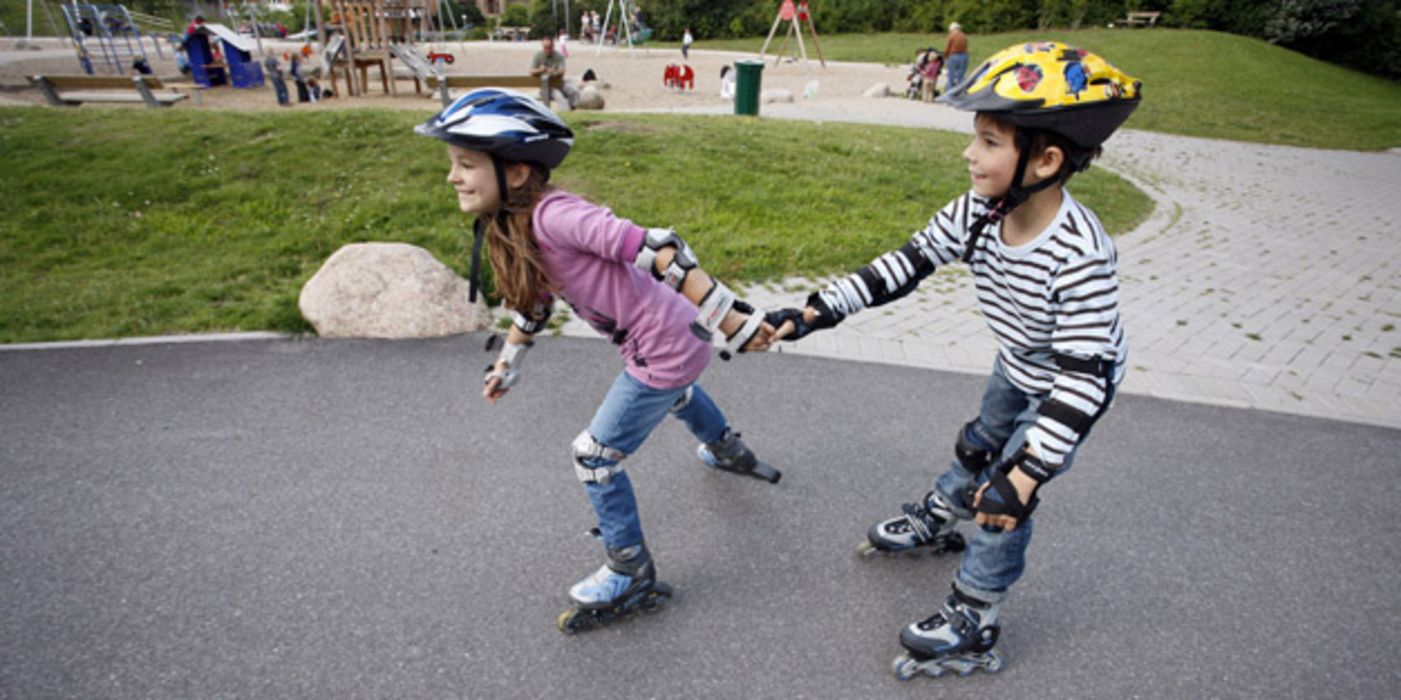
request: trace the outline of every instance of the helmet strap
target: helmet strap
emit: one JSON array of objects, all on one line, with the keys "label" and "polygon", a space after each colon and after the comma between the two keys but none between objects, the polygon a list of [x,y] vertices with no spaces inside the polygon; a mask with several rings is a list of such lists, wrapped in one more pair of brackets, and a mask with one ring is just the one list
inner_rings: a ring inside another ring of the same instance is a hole
[{"label": "helmet strap", "polygon": [[474,304],[477,299],[477,291],[479,286],[480,264],[480,252],[485,238],[487,222],[483,215],[479,215],[474,222],[474,238],[471,251],[471,259],[469,277],[469,301]]},{"label": "helmet strap", "polygon": [[[469,276],[469,301],[475,304],[479,287],[480,273],[480,253],[486,236],[487,214],[477,215],[474,225],[474,238],[471,253],[471,260]],[[500,203],[496,212],[490,216],[496,219],[497,226],[506,227],[506,213],[504,207],[508,193],[504,174],[505,164],[503,160],[492,152],[490,155],[493,165]]]}]

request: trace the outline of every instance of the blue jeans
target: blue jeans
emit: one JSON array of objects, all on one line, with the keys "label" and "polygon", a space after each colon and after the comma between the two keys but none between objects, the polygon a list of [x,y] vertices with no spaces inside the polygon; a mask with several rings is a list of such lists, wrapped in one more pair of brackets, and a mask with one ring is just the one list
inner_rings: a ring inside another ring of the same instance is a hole
[{"label": "blue jeans", "polygon": [[[1010,531],[994,528],[978,527],[962,557],[954,582],[960,590],[987,602],[999,602],[1006,596],[1006,592],[1023,574],[1025,567],[1025,553],[1032,536],[1034,518],[1028,517]],[[1024,444],[1026,431],[1036,422],[1041,404],[1048,398],[1048,394],[1032,395],[1025,393],[1010,382],[1000,359],[995,364],[984,393],[979,415],[972,428],[971,438],[980,447],[994,452],[994,465],[1013,455]],[[969,489],[987,482],[989,469],[976,476],[955,459],[950,468],[939,477],[935,487],[960,518],[970,519],[974,516]],[[1066,455],[1062,468],[1055,472],[1057,477],[1065,473],[1072,465],[1078,446]],[[1111,384],[1107,400],[1113,400],[1113,388]],[[1081,445],[1089,433],[1087,429],[1081,436]],[[969,493],[971,500],[964,501],[964,493]]]},{"label": "blue jeans", "polygon": [[957,85],[963,81],[968,65],[968,54],[964,53],[948,55],[946,65],[947,75],[946,92],[952,91]]},{"label": "blue jeans", "polygon": [[[689,388],[692,393],[689,402],[675,414],[701,443],[715,442],[722,438],[728,426],[725,416],[697,383],[673,389],[654,389],[623,371],[616,379],[592,419],[588,431],[599,443],[627,454],[633,454]],[[585,483],[585,489],[596,513],[604,544],[612,549],[641,544],[643,537],[636,500],[627,471],[615,474],[607,484]],[[582,463],[593,468],[615,465],[617,461],[604,458],[586,458]]]}]

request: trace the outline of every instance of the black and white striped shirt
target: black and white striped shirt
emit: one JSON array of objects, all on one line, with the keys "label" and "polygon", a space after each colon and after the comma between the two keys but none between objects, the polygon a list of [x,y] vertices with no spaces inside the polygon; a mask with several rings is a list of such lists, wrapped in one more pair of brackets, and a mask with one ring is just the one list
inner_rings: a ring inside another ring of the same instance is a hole
[{"label": "black and white striped shirt", "polygon": [[[1057,469],[1107,403],[1110,385],[1122,381],[1127,347],[1119,314],[1115,249],[1096,216],[1067,193],[1053,222],[1034,241],[1014,248],[1002,244],[999,223],[989,224],[980,235],[969,263],[983,316],[1000,343],[999,356],[1011,382],[1030,395],[1047,395],[1036,424],[1027,431],[1027,441],[1049,468]],[[905,296],[938,266],[960,260],[967,246],[970,226],[988,204],[970,191],[944,207],[905,246],[880,256],[867,267],[837,281],[818,294],[839,318]],[[1113,363],[1112,379],[1082,368],[1063,368],[1056,356]]]}]

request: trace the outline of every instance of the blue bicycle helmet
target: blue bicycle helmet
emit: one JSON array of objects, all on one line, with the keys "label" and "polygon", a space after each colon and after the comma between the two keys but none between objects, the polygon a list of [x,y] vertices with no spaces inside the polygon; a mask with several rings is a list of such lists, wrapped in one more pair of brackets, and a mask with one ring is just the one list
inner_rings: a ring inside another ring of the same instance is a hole
[{"label": "blue bicycle helmet", "polygon": [[[439,139],[455,146],[488,154],[494,165],[495,177],[502,200],[506,200],[505,163],[510,162],[532,163],[543,167],[546,176],[563,162],[573,144],[573,133],[555,113],[535,99],[516,92],[494,88],[485,88],[466,93],[434,117],[415,127],[415,133]],[[480,252],[485,238],[486,218],[480,215],[475,221],[469,280],[469,300],[475,303],[479,284]],[[497,212],[498,220],[505,212]]]},{"label": "blue bicycle helmet", "polygon": [[485,88],[466,93],[437,115],[415,128],[415,133],[435,138],[466,149],[484,152],[506,161],[535,163],[549,170],[558,167],[566,157],[573,143],[573,133],[555,113],[533,98],[516,92],[494,88]]}]

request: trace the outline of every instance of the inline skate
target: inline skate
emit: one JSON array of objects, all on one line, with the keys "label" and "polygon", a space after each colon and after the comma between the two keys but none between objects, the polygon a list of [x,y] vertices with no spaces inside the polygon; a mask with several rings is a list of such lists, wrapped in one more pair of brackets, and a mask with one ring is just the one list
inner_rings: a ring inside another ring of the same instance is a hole
[{"label": "inline skate", "polygon": [[657,581],[654,565],[644,543],[619,549],[607,548],[608,561],[595,572],[572,586],[569,593],[573,606],[558,616],[556,623],[559,630],[567,635],[602,627],[636,612],[649,613],[666,604],[672,595],[672,589],[666,584]]},{"label": "inline skate", "polygon": [[759,459],[743,442],[739,433],[727,428],[720,440],[700,445],[697,449],[697,455],[707,465],[718,470],[744,475],[774,483],[781,479],[781,472]]},{"label": "inline skate", "polygon": [[952,552],[962,552],[967,546],[963,536],[952,529],[957,518],[943,496],[935,490],[930,490],[919,503],[906,503],[902,505],[903,515],[876,523],[868,531],[867,540],[858,545],[857,552],[860,557],[868,558],[878,553],[917,553],[923,551],[936,555]]},{"label": "inline skate", "polygon": [[941,610],[925,620],[909,625],[901,632],[900,641],[906,651],[892,662],[892,671],[899,680],[907,681],[922,673],[939,678],[951,671],[965,677],[978,668],[993,674],[1003,669],[1003,658],[994,649],[1001,627],[996,623],[999,604],[984,603],[962,593],[956,587]]}]

